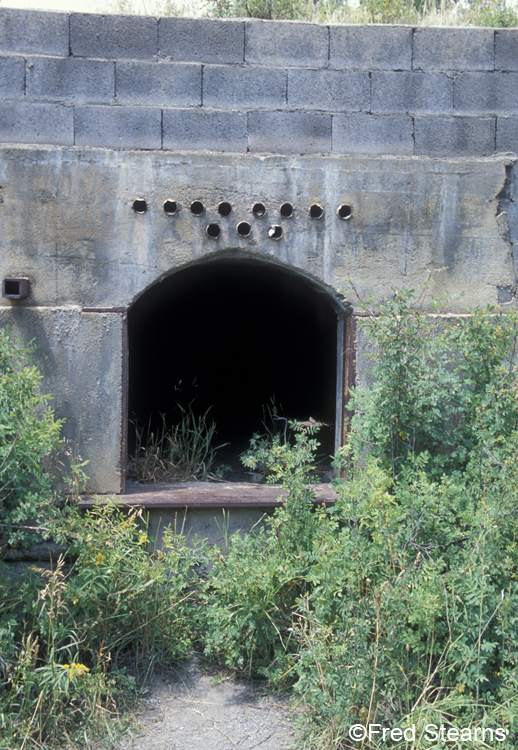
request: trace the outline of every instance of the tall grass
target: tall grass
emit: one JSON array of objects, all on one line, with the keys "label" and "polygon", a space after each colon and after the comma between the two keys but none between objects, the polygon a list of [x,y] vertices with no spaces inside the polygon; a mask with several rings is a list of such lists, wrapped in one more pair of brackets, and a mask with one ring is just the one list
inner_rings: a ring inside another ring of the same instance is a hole
[{"label": "tall grass", "polygon": [[129,464],[129,478],[133,480],[148,483],[184,482],[194,480],[204,480],[212,468],[218,448],[213,444],[217,426],[214,421],[209,421],[209,410],[197,417],[190,408],[185,409],[178,405],[181,417],[177,423],[168,428],[164,415],[162,418],[162,427],[157,431],[152,430],[149,422],[147,428],[134,424],[136,445]]}]

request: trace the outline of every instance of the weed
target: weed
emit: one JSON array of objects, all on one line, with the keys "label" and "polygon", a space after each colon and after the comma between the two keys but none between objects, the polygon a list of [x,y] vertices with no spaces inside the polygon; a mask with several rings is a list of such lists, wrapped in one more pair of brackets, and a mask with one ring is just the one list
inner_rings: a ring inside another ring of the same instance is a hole
[{"label": "weed", "polygon": [[156,667],[166,667],[187,654],[197,631],[196,600],[197,567],[205,558],[203,547],[187,548],[184,539],[166,529],[163,549],[153,555],[141,511],[125,513],[113,503],[108,503],[83,516],[73,509],[67,519],[66,535],[72,542],[67,556],[77,558],[71,567],[61,557],[52,569],[33,568],[20,580],[5,578],[0,585],[0,710],[4,745],[0,742],[2,748],[81,746],[93,738],[113,734],[113,720],[136,695],[139,681],[147,679]]},{"label": "weed", "polygon": [[146,430],[135,423],[136,447],[129,466],[129,478],[139,482],[153,483],[184,482],[194,480],[204,480],[212,468],[217,450],[223,446],[213,447],[213,441],[216,431],[215,421],[209,421],[209,410],[200,416],[196,416],[190,407],[186,409],[178,405],[181,417],[178,423],[168,428],[164,415],[161,429],[156,432],[152,431],[149,423]]},{"label": "weed", "polygon": [[[352,725],[376,724],[401,731],[390,745],[395,750],[444,747],[444,741],[430,734],[430,726],[453,728],[462,747],[499,747],[510,750],[518,745],[518,532],[516,517],[518,497],[518,374],[515,364],[518,335],[518,314],[488,307],[456,321],[425,315],[421,291],[403,290],[376,308],[365,326],[373,345],[373,384],[353,396],[356,413],[350,424],[350,441],[338,458],[344,476],[335,482],[336,502],[332,508],[315,507],[311,484],[317,425],[290,423],[291,440],[278,433],[256,438],[245,460],[252,469],[260,464],[287,493],[286,502],[249,533],[229,535],[226,516],[222,530],[229,553],[187,545],[184,537],[168,531],[163,551],[150,552],[146,524],[137,511],[126,514],[111,502],[82,518],[73,507],[63,518],[62,538],[69,538],[71,568],[61,558],[52,570],[34,569],[19,581],[0,582],[0,723],[6,748],[73,746],[97,733],[108,732],[126,696],[156,663],[166,664],[186,654],[195,641],[227,667],[264,675],[274,687],[292,685],[305,702],[304,741],[314,750],[348,750],[360,746],[348,735]],[[362,742],[363,750],[378,750],[388,745],[376,734]],[[206,581],[197,573],[200,563],[213,566]]]},{"label": "weed", "polygon": [[40,376],[31,359],[34,347],[27,347],[12,337],[8,328],[2,328],[0,334],[0,553],[9,545],[28,544],[36,539],[35,518],[42,525],[55,514],[55,508],[51,474],[46,471],[45,464],[47,457],[59,446],[61,422],[55,418],[49,405],[50,396],[40,394]]},{"label": "weed", "polygon": [[[206,589],[206,652],[231,667],[264,674],[274,686],[292,684],[306,704],[304,733],[307,746],[324,750],[358,747],[348,734],[353,724],[377,724],[402,731],[414,727],[415,741],[393,741],[393,748],[443,747],[425,734],[431,725],[468,729],[462,739],[476,747],[483,728],[500,729],[504,749],[516,748],[518,699],[518,532],[515,516],[518,481],[517,373],[514,366],[518,315],[490,308],[453,322],[424,314],[421,293],[402,290],[376,309],[366,325],[373,344],[373,386],[355,394],[356,416],[352,419],[350,443],[342,453],[344,478],[335,481],[337,499],[332,509],[313,508],[308,470],[315,447],[311,436],[301,432],[298,443],[257,442],[247,460],[261,461],[288,492],[288,501],[255,534],[230,536],[228,557],[217,560]],[[384,747],[381,737],[374,736],[361,744],[367,750]]]},{"label": "weed", "polygon": [[518,16],[514,8],[507,5],[505,0],[469,0],[465,3],[458,3],[453,0],[362,0],[358,3],[347,3],[331,0],[209,0],[209,5],[215,17],[251,17],[269,19],[290,19],[314,22],[359,24],[372,23],[398,23],[416,26],[426,25],[443,26],[483,26],[514,27],[518,25]]}]

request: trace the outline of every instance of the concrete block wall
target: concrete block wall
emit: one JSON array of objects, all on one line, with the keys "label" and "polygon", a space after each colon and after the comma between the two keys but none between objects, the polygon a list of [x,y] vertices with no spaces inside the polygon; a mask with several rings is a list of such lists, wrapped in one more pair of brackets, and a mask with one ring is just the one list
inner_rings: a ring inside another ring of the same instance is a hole
[{"label": "concrete block wall", "polygon": [[518,29],[414,28],[403,26],[331,26],[293,22],[137,17],[31,11],[0,8],[0,140],[4,142],[90,147],[291,154],[426,155],[437,157],[481,156],[518,151]]}]

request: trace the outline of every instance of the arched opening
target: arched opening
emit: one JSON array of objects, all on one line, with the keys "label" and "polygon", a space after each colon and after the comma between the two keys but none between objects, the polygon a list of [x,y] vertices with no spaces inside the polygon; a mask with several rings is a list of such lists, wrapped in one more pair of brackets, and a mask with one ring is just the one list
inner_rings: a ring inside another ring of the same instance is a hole
[{"label": "arched opening", "polygon": [[178,418],[178,404],[202,415],[208,408],[217,428],[216,442],[229,444],[223,451],[223,461],[231,464],[247,446],[252,433],[264,430],[263,418],[273,403],[281,416],[302,420],[314,419],[327,425],[319,433],[322,452],[329,456],[334,452],[336,419],[338,307],[331,296],[304,278],[281,269],[277,265],[246,261],[222,259],[192,266],[173,274],[149,289],[135,302],[128,314],[129,382],[128,403],[129,424],[128,443],[130,453],[135,445],[134,422],[159,430],[163,415],[168,426]]}]

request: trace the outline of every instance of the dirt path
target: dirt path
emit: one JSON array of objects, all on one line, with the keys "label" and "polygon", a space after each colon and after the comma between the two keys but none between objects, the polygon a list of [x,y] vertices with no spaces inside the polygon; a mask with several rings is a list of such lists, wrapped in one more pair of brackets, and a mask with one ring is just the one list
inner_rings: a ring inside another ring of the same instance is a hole
[{"label": "dirt path", "polygon": [[178,673],[167,678],[160,677],[156,679],[147,698],[143,699],[136,717],[136,729],[133,739],[126,739],[117,750],[237,750],[294,750],[294,739],[292,723],[296,710],[289,707],[287,698],[281,699],[263,695],[260,685],[237,679],[229,674],[207,675],[201,671],[199,662],[193,656]]}]

